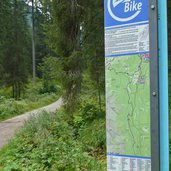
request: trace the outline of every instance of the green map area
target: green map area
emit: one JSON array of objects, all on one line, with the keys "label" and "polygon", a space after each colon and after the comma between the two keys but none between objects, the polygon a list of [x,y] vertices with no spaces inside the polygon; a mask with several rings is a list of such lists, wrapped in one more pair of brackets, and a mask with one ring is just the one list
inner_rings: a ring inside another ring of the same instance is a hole
[{"label": "green map area", "polygon": [[107,152],[111,154],[119,154],[137,156],[150,156],[150,146],[151,148],[150,139],[150,83],[149,58],[146,58],[142,55],[133,55],[135,56],[130,56],[114,57],[106,58],[106,91],[107,99],[106,97],[107,111],[107,148],[108,146]]}]

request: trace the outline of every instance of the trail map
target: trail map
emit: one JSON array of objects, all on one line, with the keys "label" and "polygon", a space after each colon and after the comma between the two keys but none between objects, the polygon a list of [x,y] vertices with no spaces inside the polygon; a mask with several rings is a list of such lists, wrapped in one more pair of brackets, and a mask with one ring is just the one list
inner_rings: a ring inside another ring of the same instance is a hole
[{"label": "trail map", "polygon": [[136,55],[134,56],[118,57],[110,58],[106,58],[106,74],[107,76],[106,81],[107,103],[107,123],[108,127],[107,131],[108,141],[108,151],[115,154],[121,154],[145,156],[150,156],[150,119],[150,104],[148,100],[150,96],[149,75],[149,59],[144,57],[144,55]]}]

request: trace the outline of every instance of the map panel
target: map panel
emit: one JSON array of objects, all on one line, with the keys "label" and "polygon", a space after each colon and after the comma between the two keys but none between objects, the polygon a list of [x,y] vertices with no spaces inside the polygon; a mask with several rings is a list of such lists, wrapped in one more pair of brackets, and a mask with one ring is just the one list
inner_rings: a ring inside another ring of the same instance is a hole
[{"label": "map panel", "polygon": [[106,58],[106,98],[107,112],[107,135],[108,143],[107,141],[108,152],[116,154],[122,154],[144,156],[150,156],[150,116],[150,104],[148,100],[150,96],[149,73],[149,58],[144,57],[147,55],[135,55],[137,56],[114,57]]},{"label": "map panel", "polygon": [[[114,57],[106,58],[105,62],[106,68],[106,100],[107,114],[106,118],[107,122],[107,147],[108,157],[111,158],[110,154],[115,154],[117,157],[117,154],[128,156],[138,156],[144,158],[149,157],[148,161],[151,155],[150,130],[150,96],[149,63],[149,55],[148,54],[144,55],[139,55],[119,57]],[[149,160],[147,163],[149,169]]]}]

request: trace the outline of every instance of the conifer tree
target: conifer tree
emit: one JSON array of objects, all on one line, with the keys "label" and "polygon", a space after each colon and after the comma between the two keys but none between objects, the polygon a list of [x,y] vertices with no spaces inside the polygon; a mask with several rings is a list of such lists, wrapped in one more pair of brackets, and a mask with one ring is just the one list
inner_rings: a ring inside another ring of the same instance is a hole
[{"label": "conifer tree", "polygon": [[104,12],[103,5],[103,0],[93,0],[95,1],[87,0],[57,0],[49,1],[45,0],[43,1],[37,0],[37,3],[41,4],[41,9],[42,15],[48,14],[50,19],[50,23],[45,23],[45,34],[48,38],[46,42],[49,47],[54,53],[61,61],[63,73],[62,78],[62,83],[64,91],[65,91],[64,96],[68,109],[74,109],[79,101],[79,96],[81,91],[83,74],[84,72],[88,73],[93,83],[95,91],[97,89],[97,97],[99,104],[100,109],[101,107],[101,94],[104,94],[104,35],[103,12]]},{"label": "conifer tree", "polygon": [[58,55],[61,60],[63,72],[62,80],[62,84],[65,92],[64,94],[64,98],[67,103],[67,108],[71,113],[75,108],[76,106],[79,101],[79,96],[81,89],[82,73],[81,75],[82,69],[82,59],[80,38],[81,34],[81,30],[80,30],[82,18],[82,9],[78,6],[77,1],[73,0],[67,1],[69,0],[54,0],[53,3],[53,9],[52,14],[53,24],[50,30],[52,36],[54,37],[50,37],[50,41],[51,47],[55,49],[56,54]]},{"label": "conifer tree", "polygon": [[82,46],[83,52],[84,57],[86,57],[87,71],[89,72],[90,76],[90,77],[94,83],[94,87],[97,91],[97,95],[100,109],[102,104],[101,96],[104,95],[105,79],[104,66],[105,68],[104,61],[104,14],[104,10],[103,5],[104,7],[104,1],[102,0],[97,0],[91,1],[93,0],[89,0],[83,1],[85,0],[80,0],[80,4],[84,9],[83,28],[83,42]]},{"label": "conifer tree", "polygon": [[1,78],[1,82],[3,82],[3,75],[4,77],[3,72],[4,71],[3,64],[3,58],[5,54],[6,45],[7,43],[7,39],[6,39],[9,33],[8,32],[10,26],[11,10],[11,4],[9,0],[3,0],[5,1],[0,1],[0,21],[1,25],[0,30],[0,70]]},{"label": "conifer tree", "polygon": [[[3,46],[3,52],[2,61],[4,80],[5,84],[12,87],[12,94],[13,98],[18,99],[19,99],[21,95],[21,91],[24,87],[24,85],[27,81],[28,75],[28,67],[27,67],[29,59],[29,51],[28,53],[29,46],[29,42],[28,44],[29,38],[28,23],[26,18],[27,16],[27,7],[24,1],[18,0],[14,0],[9,2],[10,6],[10,7],[8,20],[7,19],[6,33],[4,39],[5,42]],[[5,16],[5,14],[2,15]]]}]

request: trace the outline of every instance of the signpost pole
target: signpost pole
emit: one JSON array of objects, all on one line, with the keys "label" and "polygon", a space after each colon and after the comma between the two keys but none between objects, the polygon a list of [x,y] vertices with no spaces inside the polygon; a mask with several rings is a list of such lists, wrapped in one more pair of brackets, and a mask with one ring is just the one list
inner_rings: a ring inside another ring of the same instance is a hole
[{"label": "signpost pole", "polygon": [[169,128],[168,105],[168,39],[167,28],[168,30],[167,21],[167,0],[158,0],[158,25],[159,45],[159,79],[160,99],[160,156],[161,168],[160,166],[161,171],[169,171]]},{"label": "signpost pole", "polygon": [[151,92],[150,99],[151,121],[151,170],[154,171],[160,171],[160,121],[159,102],[159,67],[158,40],[158,9],[157,0],[150,0],[149,3],[149,9],[150,13],[149,18],[149,26],[150,46],[150,86]]}]

